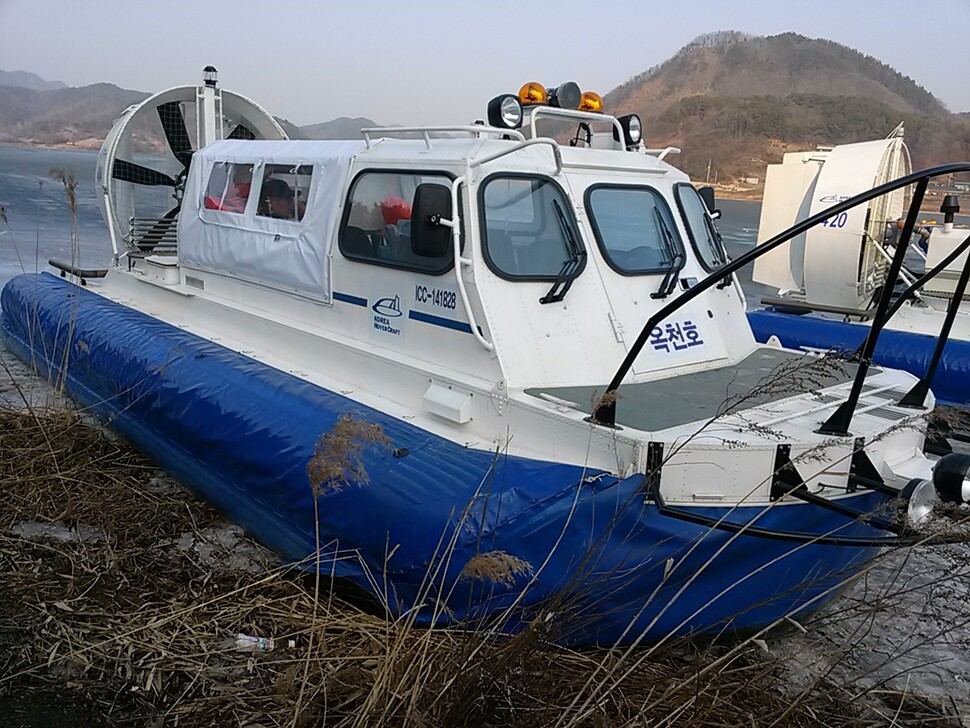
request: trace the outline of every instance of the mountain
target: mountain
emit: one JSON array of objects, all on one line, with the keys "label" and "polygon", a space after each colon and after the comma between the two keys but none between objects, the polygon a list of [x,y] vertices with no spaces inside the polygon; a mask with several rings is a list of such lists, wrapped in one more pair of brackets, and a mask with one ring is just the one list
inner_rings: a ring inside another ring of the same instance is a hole
[{"label": "mountain", "polygon": [[294,124],[287,119],[277,116],[273,116],[274,120],[279,124],[289,139],[304,139],[300,132],[300,127]]},{"label": "mountain", "polygon": [[115,119],[130,105],[146,98],[147,93],[119,88],[112,84],[101,83],[88,86],[39,91],[21,87],[0,86],[0,141],[40,144],[77,144],[97,148]]},{"label": "mountain", "polygon": [[[26,82],[49,84],[38,76],[24,72],[0,72],[0,99],[0,142],[52,145],[68,144],[97,149],[116,118],[129,106],[149,96],[146,92],[123,89],[112,84],[102,83],[75,88],[65,87],[38,89],[27,86]],[[297,139],[360,139],[360,128],[378,125],[370,119],[341,117],[330,121],[299,127],[283,118],[275,117],[289,137]],[[5,85],[2,80],[12,76],[23,83],[17,85]]]},{"label": "mountain", "polygon": [[307,139],[361,139],[360,129],[364,128],[380,126],[379,124],[365,117],[350,118],[346,117],[340,117],[330,121],[299,127],[300,138]]},{"label": "mountain", "polygon": [[727,30],[699,37],[664,63],[638,75],[608,94],[604,101],[613,114],[638,113],[644,123],[644,135],[650,147],[677,146],[684,152],[672,161],[696,178],[704,178],[709,162],[722,178],[763,177],[766,163],[780,161],[783,152],[881,138],[890,133],[903,120],[915,168],[970,157],[970,117],[950,113],[942,103],[914,81],[876,59],[832,41],[812,39],[791,32],[763,38]]},{"label": "mountain", "polygon": [[33,73],[20,70],[14,71],[5,71],[0,68],[0,86],[7,86],[25,88],[41,91],[46,90],[53,90],[67,88],[67,85],[59,81],[48,81]]},{"label": "mountain", "polygon": [[331,139],[335,140],[354,139],[361,139],[360,129],[368,127],[380,126],[376,122],[364,117],[340,117],[330,121],[301,126],[296,125],[284,118],[278,116],[274,118],[290,139],[310,140],[315,139]]}]

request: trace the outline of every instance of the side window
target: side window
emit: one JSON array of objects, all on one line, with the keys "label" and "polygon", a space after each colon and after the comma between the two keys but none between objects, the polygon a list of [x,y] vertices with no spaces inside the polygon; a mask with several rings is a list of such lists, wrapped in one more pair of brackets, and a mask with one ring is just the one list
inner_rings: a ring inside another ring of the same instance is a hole
[{"label": "side window", "polygon": [[540,280],[555,280],[565,270],[571,278],[580,274],[585,264],[585,254],[574,218],[572,207],[562,190],[549,179],[533,177],[494,176],[485,181],[480,200],[486,262],[496,274],[509,279]]},{"label": "side window", "polygon": [[253,172],[253,165],[228,162],[217,162],[213,167],[209,177],[203,202],[204,208],[209,209],[242,214],[245,210],[251,191]]},{"label": "side window", "polygon": [[728,261],[720,236],[703,200],[693,186],[686,184],[677,184],[675,188],[675,195],[692,244],[704,267],[709,273],[721,267]]},{"label": "side window", "polygon": [[447,175],[388,171],[362,172],[352,182],[338,238],[338,246],[344,257],[357,261],[439,275],[451,270],[453,255],[451,250],[441,257],[428,257],[415,253],[411,245],[411,213],[415,191],[420,184],[438,184],[450,190],[451,180]]},{"label": "side window", "polygon": [[587,205],[597,240],[607,262],[616,271],[625,275],[664,273],[683,264],[683,247],[669,208],[661,195],[649,187],[601,185],[589,189],[586,194]]},{"label": "side window", "polygon": [[305,212],[312,174],[312,165],[294,165],[268,164],[264,168],[256,213],[259,216],[292,221],[302,221]]}]

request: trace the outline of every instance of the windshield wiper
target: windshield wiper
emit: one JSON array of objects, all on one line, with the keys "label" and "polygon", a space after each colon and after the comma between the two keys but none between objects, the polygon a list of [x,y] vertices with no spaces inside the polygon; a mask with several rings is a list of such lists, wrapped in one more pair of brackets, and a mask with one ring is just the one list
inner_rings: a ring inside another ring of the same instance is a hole
[{"label": "windshield wiper", "polygon": [[558,273],[549,292],[539,299],[540,304],[544,304],[562,301],[572,284],[586,254],[585,250],[578,242],[557,199],[552,201],[562,233],[566,241],[569,256]]},{"label": "windshield wiper", "polygon": [[660,231],[664,249],[671,262],[657,292],[651,294],[651,298],[658,299],[664,299],[672,293],[676,285],[676,276],[683,262],[683,256],[675,247],[672,234],[662,216],[658,208],[654,207],[655,218]]},{"label": "windshield wiper", "polygon": [[723,241],[719,231],[714,223],[709,219],[706,216],[704,221],[708,234],[708,244],[713,254],[715,262],[719,267],[725,265],[727,260],[723,245]]},{"label": "windshield wiper", "polygon": [[[708,232],[708,244],[712,252],[716,268],[720,268],[727,264],[727,258],[721,234],[712,220],[705,216],[704,222]],[[732,276],[726,276],[716,284],[716,289],[722,289],[732,284]]]}]

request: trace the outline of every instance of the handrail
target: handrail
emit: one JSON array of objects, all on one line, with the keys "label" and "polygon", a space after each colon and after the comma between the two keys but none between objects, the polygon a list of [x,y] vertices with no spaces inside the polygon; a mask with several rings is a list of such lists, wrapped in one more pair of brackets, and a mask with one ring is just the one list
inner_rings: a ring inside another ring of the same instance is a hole
[{"label": "handrail", "polygon": [[911,245],[911,249],[925,262],[927,261],[927,254],[922,250],[918,244],[914,245]]},{"label": "handrail", "polygon": [[461,227],[460,222],[457,218],[459,208],[458,201],[458,191],[465,178],[460,176],[451,183],[452,220],[440,220],[440,224],[450,227],[452,231],[454,266],[459,293],[472,334],[481,345],[489,351],[494,351],[494,344],[484,338],[477,324],[462,276],[462,266],[471,266],[474,261],[461,255]]},{"label": "handrail", "polygon": [[63,277],[68,274],[81,278],[103,278],[107,276],[108,269],[94,269],[82,268],[78,265],[58,259],[50,258],[48,261],[49,265],[60,271],[60,276]]},{"label": "handrail", "polygon": [[908,241],[915,228],[930,177],[922,176],[917,181],[908,212],[900,236],[901,243],[897,246],[883,285],[883,289],[872,320],[849,396],[818,429],[817,433],[841,437],[848,436],[852,417],[856,408],[871,361],[879,335],[887,320],[886,315],[889,309],[895,286],[900,274],[907,247],[902,241]]},{"label": "handrail", "polygon": [[557,141],[551,138],[545,137],[538,137],[528,140],[524,140],[515,146],[507,149],[503,149],[483,157],[477,158],[469,163],[469,169],[474,169],[480,167],[485,164],[529,146],[540,145],[550,145],[552,149],[556,165],[556,175],[560,174],[563,168],[563,164],[560,147]]},{"label": "handrail", "polygon": [[[915,295],[916,291],[944,270],[966,250],[970,247],[970,235],[963,242],[958,245],[935,266],[931,270],[927,271],[900,294],[896,298],[886,315],[886,321],[891,320],[894,315],[906,302],[910,297]],[[854,356],[861,356],[863,343],[854,351]],[[763,304],[766,299],[762,299]]]},{"label": "handrail", "polygon": [[[914,386],[899,402],[899,406],[922,407],[942,356],[944,346],[949,336],[960,304],[970,280],[970,256],[965,262],[947,310],[945,318],[933,353],[925,375]],[[970,242],[969,236],[965,242]]]},{"label": "handrail", "polygon": [[[892,262],[892,257],[886,249],[877,241],[869,236],[870,242],[875,248],[878,253],[884,257],[887,261]],[[904,269],[900,269],[900,276],[905,284],[911,287],[915,279]],[[917,289],[913,289],[913,294],[919,301],[924,302],[922,296]],[[918,250],[918,246],[907,244],[910,247]]]},{"label": "handrail", "polygon": [[386,135],[412,133],[420,133],[429,149],[431,148],[431,134],[437,134],[461,132],[468,133],[474,136],[491,135],[502,137],[511,136],[520,141],[524,141],[525,137],[520,131],[481,125],[457,125],[453,126],[422,126],[400,127],[365,127],[360,130],[368,149],[370,149],[372,143],[371,134],[382,133]]},{"label": "handrail", "polygon": [[526,107],[529,118],[530,139],[537,139],[536,119],[541,116],[577,121],[601,122],[608,121],[612,123],[616,142],[616,149],[624,149],[624,134],[622,126],[617,118],[603,113],[589,112],[545,106]]},{"label": "handrail", "polygon": [[[654,328],[675,312],[726,277],[733,274],[753,261],[833,216],[892,191],[923,181],[923,189],[930,178],[970,171],[970,162],[940,165],[916,172],[878,186],[825,209],[771,238],[706,277],[661,308],[649,318],[616,372],[590,418],[593,423],[615,428],[616,422],[617,390],[642,350]],[[908,240],[914,228],[919,206],[919,202],[914,206],[912,202],[900,240]],[[870,357],[883,322],[877,327],[874,319],[864,350]],[[884,293],[886,308],[877,309],[876,317],[885,315],[894,282],[887,277]],[[868,366],[860,366],[861,379],[857,373],[858,390]],[[848,424],[843,415],[846,433]],[[905,252],[905,246],[900,246],[900,250]],[[851,420],[851,410],[846,409]]]},{"label": "handrail", "polygon": [[[753,526],[751,522],[740,523],[726,518],[719,518],[707,515],[695,509],[669,505],[661,494],[659,486],[653,484],[648,491],[658,512],[663,515],[706,527],[746,536],[778,540],[803,544],[858,547],[889,547],[913,545],[926,542],[926,536],[912,532],[889,536],[860,537],[793,531],[783,531],[757,526]],[[803,489],[792,488],[788,494],[832,510],[829,503],[823,504]],[[877,524],[869,523],[875,528],[892,532],[880,527],[890,524],[884,521]],[[863,519],[871,515],[859,512],[854,515]]]},{"label": "handrail", "polygon": [[642,153],[649,155],[657,155],[656,158],[661,161],[669,154],[680,154],[682,150],[678,147],[668,146],[669,147],[654,149],[644,149]]}]

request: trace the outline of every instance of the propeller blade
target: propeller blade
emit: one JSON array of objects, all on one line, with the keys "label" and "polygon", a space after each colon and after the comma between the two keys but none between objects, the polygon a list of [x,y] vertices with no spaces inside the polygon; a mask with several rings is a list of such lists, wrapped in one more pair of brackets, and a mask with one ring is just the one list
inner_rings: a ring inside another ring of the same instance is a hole
[{"label": "propeller blade", "polygon": [[113,164],[112,177],[120,180],[143,185],[161,185],[175,187],[176,183],[173,178],[159,171],[121,159],[115,159]]},{"label": "propeller blade", "polygon": [[140,240],[137,241],[137,247],[143,252],[150,252],[158,244],[159,244],[166,233],[172,226],[177,224],[177,216],[180,210],[181,204],[179,204],[170,210],[151,227]]},{"label": "propeller blade", "polygon": [[228,139],[255,140],[256,136],[248,127],[241,123],[230,132],[227,138]]},{"label": "propeller blade", "polygon": [[158,115],[170,149],[173,155],[181,161],[183,152],[192,152],[192,147],[185,123],[180,102],[173,101],[162,104],[157,107]]}]

